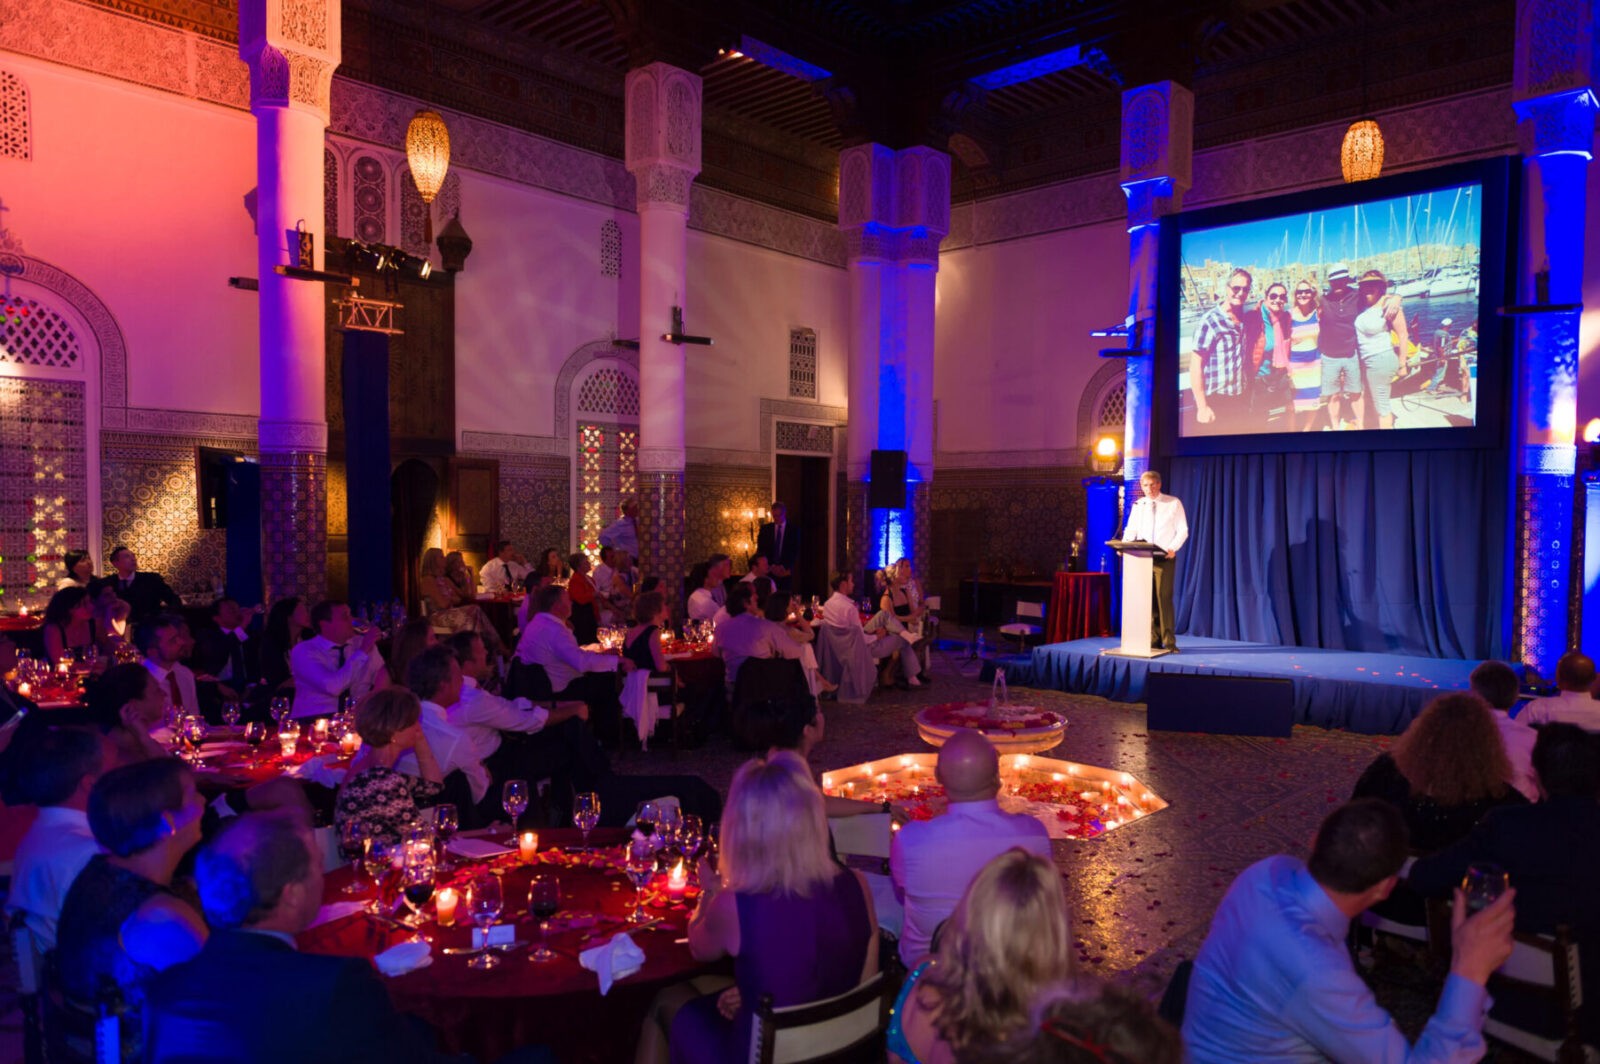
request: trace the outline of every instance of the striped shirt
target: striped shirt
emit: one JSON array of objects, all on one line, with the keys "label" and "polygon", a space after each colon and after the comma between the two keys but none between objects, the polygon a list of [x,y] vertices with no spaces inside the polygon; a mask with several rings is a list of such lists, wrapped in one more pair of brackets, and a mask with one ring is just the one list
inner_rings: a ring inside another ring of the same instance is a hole
[{"label": "striped shirt", "polygon": [[1201,355],[1203,366],[1203,382],[1206,395],[1239,396],[1244,391],[1244,363],[1245,329],[1243,323],[1230,314],[1226,304],[1218,304],[1209,310],[1202,319],[1196,332],[1195,351]]}]

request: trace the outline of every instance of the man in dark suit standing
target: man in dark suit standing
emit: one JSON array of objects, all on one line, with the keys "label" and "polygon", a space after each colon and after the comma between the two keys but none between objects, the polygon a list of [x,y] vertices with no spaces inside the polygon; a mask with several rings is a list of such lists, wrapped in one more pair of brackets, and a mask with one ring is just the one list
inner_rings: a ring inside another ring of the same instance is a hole
[{"label": "man in dark suit standing", "polygon": [[[146,1010],[148,1060],[152,1063],[208,1060],[266,1064],[284,1062],[416,1062],[471,1061],[437,1052],[418,1024],[396,1010],[379,976],[365,958],[301,954],[294,939],[314,921],[323,897],[323,871],[306,826],[282,814],[248,814],[231,821],[199,851],[194,875],[211,934],[198,956],[165,970],[148,987]],[[246,988],[266,989],[266,1003],[247,1001]]]},{"label": "man in dark suit standing", "polygon": [[795,584],[794,578],[799,560],[800,534],[797,528],[786,524],[786,505],[780,501],[774,501],[770,509],[772,521],[761,526],[758,532],[756,554],[765,556],[770,564],[769,573],[777,590],[789,592],[794,590]]},{"label": "man in dark suit standing", "polygon": [[130,605],[129,621],[132,626],[168,608],[177,609],[183,606],[181,598],[158,573],[138,572],[137,558],[132,550],[120,544],[111,552],[110,559],[114,572],[103,579],[93,590],[92,594],[98,594],[101,586],[111,586],[117,595]]}]

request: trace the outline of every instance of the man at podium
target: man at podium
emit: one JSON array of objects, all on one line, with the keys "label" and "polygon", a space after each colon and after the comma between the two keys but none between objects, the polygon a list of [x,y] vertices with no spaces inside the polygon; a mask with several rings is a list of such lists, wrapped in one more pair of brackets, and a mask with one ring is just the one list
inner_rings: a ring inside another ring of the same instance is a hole
[{"label": "man at podium", "polygon": [[1176,553],[1188,540],[1188,527],[1183,503],[1174,496],[1163,494],[1160,474],[1152,470],[1140,476],[1141,497],[1132,506],[1124,533],[1123,540],[1153,543],[1164,550],[1167,556],[1152,559],[1154,604],[1151,629],[1152,648],[1176,651],[1174,591]]}]

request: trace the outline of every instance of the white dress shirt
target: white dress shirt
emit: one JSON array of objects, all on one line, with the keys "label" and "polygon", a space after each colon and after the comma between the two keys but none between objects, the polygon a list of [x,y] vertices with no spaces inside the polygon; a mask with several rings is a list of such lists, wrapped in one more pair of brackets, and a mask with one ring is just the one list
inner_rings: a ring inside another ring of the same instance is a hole
[{"label": "white dress shirt", "polygon": [[703,587],[694,590],[688,598],[687,611],[689,619],[695,621],[712,621],[721,604],[717,600],[712,590]]},{"label": "white dress shirt", "polygon": [[[492,781],[489,771],[478,754],[475,740],[466,729],[450,721],[450,710],[423,699],[419,723],[443,777],[458,769],[467,778],[474,803],[481,802],[488,793]],[[407,750],[395,761],[395,771],[420,778],[420,767],[414,751]]]},{"label": "white dress shirt", "polygon": [[904,900],[904,920],[900,940],[900,956],[909,967],[928,952],[934,931],[952,912],[974,877],[991,859],[1016,846],[1050,860],[1051,846],[1047,829],[1034,817],[1001,811],[997,799],[983,801],[951,803],[944,814],[927,821],[910,821],[894,834],[891,846],[891,874],[897,894]]},{"label": "white dress shirt", "polygon": [[1537,733],[1521,716],[1514,719],[1502,710],[1491,710],[1491,714],[1499,730],[1506,753],[1513,769],[1510,783],[1531,802],[1539,801],[1539,790],[1531,759]]},{"label": "white dress shirt", "polygon": [[1550,723],[1571,723],[1591,732],[1600,732],[1600,703],[1587,692],[1558,691],[1556,695],[1530,701],[1515,720],[1534,726]]},{"label": "white dress shirt", "polygon": [[149,673],[155,678],[163,693],[164,701],[169,708],[173,706],[169,673],[175,676],[184,711],[190,714],[199,714],[200,709],[194,672],[182,663],[175,664],[169,669],[147,658],[142,662]]},{"label": "white dress shirt", "polygon": [[373,688],[384,661],[376,649],[367,652],[356,645],[347,645],[343,666],[339,664],[339,646],[319,634],[295,645],[288,656],[295,690],[292,716],[296,718],[329,717],[337,712],[339,696],[346,692],[357,701]]},{"label": "white dress shirt", "polygon": [[841,628],[863,628],[857,603],[853,599],[836,590],[824,603],[821,610],[821,616],[824,623]]},{"label": "white dress shirt", "polygon": [[590,575],[591,580],[598,594],[602,596],[608,596],[613,593],[616,574],[616,569],[603,562],[594,568]]},{"label": "white dress shirt", "polygon": [[[237,679],[244,682],[245,677],[234,677],[232,668],[233,664],[233,657],[231,651],[215,678],[220,682]],[[240,648],[245,647],[250,638],[246,629],[242,626],[234,629],[220,629],[225,634],[232,638]]]},{"label": "white dress shirt", "polygon": [[530,567],[507,561],[498,557],[486,563],[480,571],[479,579],[486,592],[499,593],[515,590],[530,571]]},{"label": "white dress shirt", "polygon": [[56,927],[66,893],[81,870],[100,849],[91,832],[85,811],[61,807],[42,807],[16,851],[6,905],[7,913],[22,913],[40,954],[53,949],[56,943]]},{"label": "white dress shirt", "polygon": [[549,613],[538,613],[525,625],[517,649],[517,658],[525,663],[540,665],[545,669],[553,691],[560,692],[582,674],[590,672],[616,672],[622,659],[617,655],[581,650],[570,628],[560,619]]},{"label": "white dress shirt", "polygon": [[716,629],[715,646],[725,665],[726,684],[730,692],[734,687],[739,669],[747,659],[781,657],[791,659],[800,659],[800,646],[782,627],[758,614],[746,612],[729,618]]},{"label": "white dress shirt", "polygon": [[500,748],[502,732],[535,733],[543,729],[548,720],[549,710],[536,706],[527,698],[506,699],[482,689],[473,677],[464,677],[460,700],[445,711],[449,722],[464,732],[480,760],[485,760]]},{"label": "white dress shirt", "polygon": [[1186,543],[1189,533],[1185,510],[1181,501],[1175,496],[1161,494],[1153,498],[1140,497],[1132,507],[1124,534],[1124,540],[1149,542],[1161,547],[1169,554],[1175,553]]}]

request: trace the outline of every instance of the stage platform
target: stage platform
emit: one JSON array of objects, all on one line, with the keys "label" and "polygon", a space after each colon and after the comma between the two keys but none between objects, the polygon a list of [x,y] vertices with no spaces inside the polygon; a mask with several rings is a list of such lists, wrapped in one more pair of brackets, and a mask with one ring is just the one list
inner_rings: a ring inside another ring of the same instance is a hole
[{"label": "stage platform", "polygon": [[1447,690],[1467,690],[1469,674],[1478,662],[1244,643],[1217,639],[1179,637],[1180,653],[1147,660],[1101,655],[1101,650],[1119,645],[1115,638],[1093,638],[1036,647],[1026,667],[1007,674],[1012,684],[1096,695],[1121,702],[1143,702],[1149,672],[1291,679],[1296,723],[1374,734],[1399,734],[1430,699]]}]

